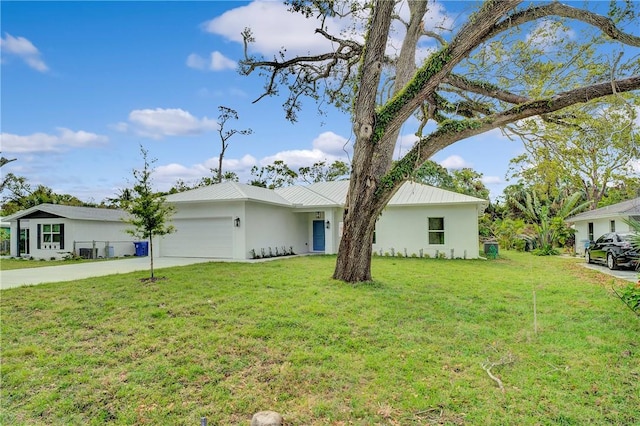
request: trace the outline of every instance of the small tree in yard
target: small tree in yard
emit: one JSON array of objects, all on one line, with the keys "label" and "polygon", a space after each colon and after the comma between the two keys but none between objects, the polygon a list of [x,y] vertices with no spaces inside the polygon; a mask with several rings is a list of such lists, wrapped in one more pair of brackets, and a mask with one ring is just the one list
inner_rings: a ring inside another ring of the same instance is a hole
[{"label": "small tree in yard", "polygon": [[131,216],[124,221],[134,226],[134,229],[127,229],[128,233],[135,237],[149,240],[150,274],[150,279],[154,281],[153,252],[153,237],[165,235],[174,232],[175,228],[167,223],[173,213],[173,207],[169,206],[165,203],[165,198],[152,191],[151,182],[151,166],[156,160],[150,160],[148,156],[148,151],[141,146],[140,149],[143,159],[144,165],[142,170],[133,170],[134,183],[132,198],[125,203],[123,207]]}]

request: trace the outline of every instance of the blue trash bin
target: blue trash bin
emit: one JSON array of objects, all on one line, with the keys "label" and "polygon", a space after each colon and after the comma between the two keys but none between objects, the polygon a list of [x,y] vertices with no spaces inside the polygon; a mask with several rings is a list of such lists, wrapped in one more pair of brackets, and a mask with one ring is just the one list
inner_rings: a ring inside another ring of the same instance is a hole
[{"label": "blue trash bin", "polygon": [[140,256],[145,257],[143,256],[148,256],[148,242],[146,241],[143,241],[139,242],[134,242],[135,250],[135,256]]}]

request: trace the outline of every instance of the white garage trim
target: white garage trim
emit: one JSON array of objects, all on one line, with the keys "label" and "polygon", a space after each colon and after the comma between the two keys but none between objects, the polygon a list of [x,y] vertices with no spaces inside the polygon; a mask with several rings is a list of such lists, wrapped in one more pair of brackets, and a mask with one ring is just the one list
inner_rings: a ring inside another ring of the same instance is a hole
[{"label": "white garage trim", "polygon": [[171,222],[176,229],[176,232],[165,236],[162,242],[162,256],[185,257],[228,258],[233,258],[233,221],[232,217],[223,217],[219,218],[199,219],[175,219]]}]

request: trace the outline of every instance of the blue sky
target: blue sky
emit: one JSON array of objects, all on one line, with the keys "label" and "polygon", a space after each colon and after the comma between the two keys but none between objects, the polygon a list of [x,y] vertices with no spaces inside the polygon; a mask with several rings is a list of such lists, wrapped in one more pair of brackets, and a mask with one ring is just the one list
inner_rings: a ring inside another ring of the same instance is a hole
[{"label": "blue sky", "polygon": [[[287,12],[280,2],[52,2],[0,2],[2,31],[1,96],[2,155],[18,160],[3,167],[2,172],[25,176],[32,185],[42,184],[84,200],[99,202],[130,185],[132,169],[141,167],[140,143],[156,158],[154,180],[157,189],[166,190],[180,178],[190,183],[210,173],[209,168],[216,167],[220,146],[216,123],[220,104],[238,111],[239,121],[230,121],[227,128],[252,129],[252,135],[232,137],[223,169],[236,172],[243,183],[249,180],[252,165],[262,166],[281,158],[293,169],[319,161],[348,160],[353,137],[348,114],[333,110],[321,117],[313,101],[307,101],[295,125],[285,120],[279,98],[266,98],[255,104],[251,102],[261,94],[263,80],[239,75],[235,65],[242,55],[241,30],[251,26],[258,41],[255,52],[270,56],[285,44],[291,53],[317,48],[323,41],[314,33],[315,25]],[[433,159],[449,168],[471,167],[482,173],[494,199],[504,189],[509,160],[523,152],[521,142],[508,140],[497,131],[459,143],[437,154]],[[432,21],[460,25],[472,7],[472,2],[446,2],[432,8]],[[402,135],[414,134],[415,126],[407,122]]]}]

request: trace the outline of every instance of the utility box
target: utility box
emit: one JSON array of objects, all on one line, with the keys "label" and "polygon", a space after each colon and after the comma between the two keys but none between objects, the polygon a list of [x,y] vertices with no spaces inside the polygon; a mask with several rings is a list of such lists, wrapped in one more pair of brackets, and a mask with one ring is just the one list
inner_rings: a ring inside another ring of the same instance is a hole
[{"label": "utility box", "polygon": [[484,245],[484,252],[486,257],[489,258],[493,258],[493,259],[497,258],[499,251],[499,247],[497,242],[485,242]]},{"label": "utility box", "polygon": [[88,259],[96,259],[97,257],[97,248],[79,248],[79,255],[81,258]]},{"label": "utility box", "polygon": [[148,256],[148,243],[147,241],[143,241],[141,242],[134,242],[135,250],[135,256],[142,256],[140,257]]}]

